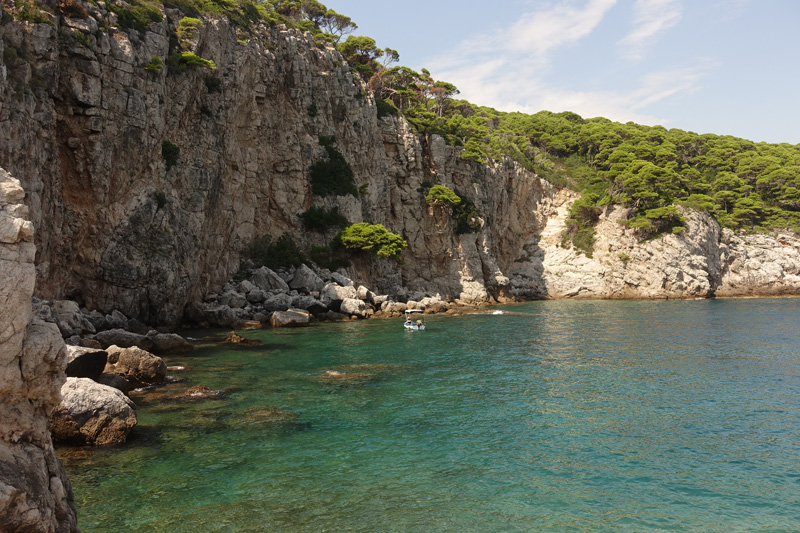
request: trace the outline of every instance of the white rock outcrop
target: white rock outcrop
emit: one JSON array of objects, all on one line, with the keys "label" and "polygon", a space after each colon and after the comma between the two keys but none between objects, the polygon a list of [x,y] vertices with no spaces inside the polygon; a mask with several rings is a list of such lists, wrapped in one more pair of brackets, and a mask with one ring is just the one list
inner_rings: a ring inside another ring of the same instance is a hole
[{"label": "white rock outcrop", "polygon": [[27,208],[22,202],[25,194],[18,181],[0,167],[0,301],[4,303],[0,308],[0,530],[5,531],[46,532],[64,532],[77,531],[76,513],[71,486],[63,467],[55,455],[48,425],[49,414],[59,403],[61,386],[65,380],[66,359],[62,337],[55,325],[32,319],[31,301],[35,281],[33,228],[27,218]]},{"label": "white rock outcrop", "polygon": [[119,390],[96,382],[87,378],[77,378],[69,377],[61,389],[62,401],[50,416],[51,431],[56,440],[79,445],[105,445],[125,442],[130,431],[137,423],[135,407],[132,401]]}]

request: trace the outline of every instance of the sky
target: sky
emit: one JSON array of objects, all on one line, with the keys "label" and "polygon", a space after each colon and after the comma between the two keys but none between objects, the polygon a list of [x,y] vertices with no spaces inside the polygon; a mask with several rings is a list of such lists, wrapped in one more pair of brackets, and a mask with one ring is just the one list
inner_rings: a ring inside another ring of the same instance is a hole
[{"label": "sky", "polygon": [[601,116],[616,121],[662,126],[701,133],[735,136],[755,141],[800,143],[800,0],[501,0],[478,2],[447,0],[405,0],[401,1],[323,0],[328,7],[351,17],[359,27],[353,34],[372,36],[380,47],[391,47],[400,53],[400,64],[416,70],[427,68],[435,79],[451,82],[461,91],[459,98],[504,111],[572,111],[586,118]]}]

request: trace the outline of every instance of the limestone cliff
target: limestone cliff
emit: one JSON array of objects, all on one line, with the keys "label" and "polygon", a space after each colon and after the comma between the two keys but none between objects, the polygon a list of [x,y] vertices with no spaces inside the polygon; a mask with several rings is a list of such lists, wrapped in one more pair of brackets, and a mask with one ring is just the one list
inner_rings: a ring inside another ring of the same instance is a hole
[{"label": "limestone cliff", "polygon": [[[445,145],[440,137],[417,136],[403,119],[378,119],[372,95],[333,47],[316,44],[308,33],[263,25],[246,32],[233,28],[227,20],[206,18],[194,39],[179,41],[176,27],[183,14],[171,8],[144,33],[113,28],[114,14],[97,5],[85,3],[86,18],[67,18],[54,8],[50,24],[5,19],[0,28],[0,46],[14,51],[0,54],[0,164],[22,178],[37,233],[37,290],[44,298],[69,298],[106,313],[116,309],[151,323],[175,323],[189,304],[219,290],[239,266],[239,250],[259,235],[289,233],[304,248],[325,243],[330,238],[304,232],[297,215],[312,206],[337,207],[352,222],[381,223],[410,242],[402,266],[375,260],[354,262],[348,275],[384,292],[421,291],[475,302],[511,297],[661,297],[797,291],[796,269],[791,261],[781,270],[757,265],[771,250],[773,237],[750,238],[727,237],[710,221],[699,221],[686,235],[661,239],[639,246],[609,212],[601,225],[593,260],[559,247],[560,228],[573,194],[555,187],[509,160],[480,166],[460,158],[460,149]],[[318,198],[312,195],[308,168],[326,155],[319,136],[333,136],[364,192],[359,196]],[[481,231],[456,236],[452,218],[442,207],[428,207],[421,192],[425,183],[442,183],[473,200],[482,219]],[[217,69],[181,68],[167,59],[182,48],[214,62]],[[797,250],[794,237],[786,236],[783,251]],[[174,162],[163,148],[174,146],[180,150]],[[749,280],[776,275],[754,289]],[[155,57],[165,62],[163,68],[146,67]],[[754,244],[765,254],[749,253]]]},{"label": "limestone cliff", "polygon": [[55,456],[48,426],[48,415],[60,400],[59,391],[65,380],[64,344],[56,326],[31,319],[31,299],[35,282],[33,230],[27,218],[28,209],[22,203],[24,192],[17,181],[0,167],[0,302],[4,303],[0,309],[0,531],[37,532],[72,531],[77,529],[71,486],[62,465]]}]

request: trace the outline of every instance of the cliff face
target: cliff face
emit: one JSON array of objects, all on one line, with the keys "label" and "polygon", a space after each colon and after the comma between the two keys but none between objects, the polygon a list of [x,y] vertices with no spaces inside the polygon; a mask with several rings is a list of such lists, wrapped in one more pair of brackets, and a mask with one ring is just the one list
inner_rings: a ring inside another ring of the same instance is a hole
[{"label": "cliff face", "polygon": [[[510,297],[653,297],[731,294],[752,290],[747,275],[731,274],[740,267],[756,272],[752,244],[771,251],[772,241],[726,240],[712,221],[697,221],[687,235],[637,245],[609,213],[599,228],[598,248],[592,260],[557,246],[565,213],[574,195],[558,189],[509,161],[481,167],[461,159],[459,149],[446,146],[439,137],[415,136],[403,119],[378,119],[372,96],[333,49],[316,45],[308,34],[263,26],[250,33],[235,30],[226,21],[207,19],[196,37],[182,47],[216,63],[217,70],[165,66],[158,72],[144,68],[154,57],[165,59],[179,48],[176,28],[182,14],[167,8],[163,22],[151,24],[147,32],[107,30],[115,16],[87,2],[88,18],[53,17],[53,25],[8,21],[0,26],[0,41],[15,52],[0,55],[0,164],[23,178],[34,223],[38,227],[37,290],[45,298],[71,298],[106,313],[115,308],[149,322],[170,323],[179,319],[186,304],[217,291],[238,267],[240,249],[259,235],[290,233],[302,247],[324,244],[332,237],[305,233],[297,215],[312,206],[339,207],[351,222],[381,223],[410,242],[402,266],[375,260],[356,260],[348,275],[384,292],[426,291],[474,302]],[[310,193],[309,166],[326,156],[318,137],[334,136],[364,193],[358,197],[317,198]],[[453,218],[441,207],[428,207],[421,191],[424,182],[444,184],[474,201],[484,225],[477,233],[455,235]],[[785,276],[761,284],[773,292],[798,290]],[[161,153],[165,140],[181,149],[177,161],[169,165]],[[797,275],[795,265],[787,263],[781,272]],[[666,261],[662,266],[648,255],[652,251]],[[675,254],[690,260],[674,262]]]},{"label": "cliff face", "polygon": [[0,310],[0,530],[5,531],[47,532],[77,530],[71,486],[62,465],[55,456],[48,426],[48,415],[60,400],[60,389],[65,380],[64,370],[66,363],[61,335],[54,325],[31,319],[31,300],[35,280],[33,230],[27,218],[28,208],[22,204],[24,193],[17,180],[0,167],[0,301],[4,302]]}]

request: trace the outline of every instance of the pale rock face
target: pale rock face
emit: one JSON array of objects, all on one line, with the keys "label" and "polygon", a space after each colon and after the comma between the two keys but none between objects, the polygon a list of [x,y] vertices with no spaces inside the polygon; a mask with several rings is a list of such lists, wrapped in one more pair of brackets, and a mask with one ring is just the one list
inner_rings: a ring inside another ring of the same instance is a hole
[{"label": "pale rock face", "polygon": [[54,436],[57,440],[82,445],[104,445],[125,442],[130,431],[137,423],[135,407],[132,401],[119,390],[96,382],[87,378],[75,378],[69,377],[61,390],[63,400],[51,415],[50,424]]},{"label": "pale rock face", "polygon": [[285,311],[277,311],[273,313],[270,320],[272,327],[298,327],[310,325],[311,315],[308,311],[294,308],[291,308]]},{"label": "pale rock face", "polygon": [[71,486],[63,467],[55,455],[47,422],[49,415],[60,401],[60,389],[65,379],[66,359],[63,340],[55,325],[32,319],[31,302],[35,282],[33,231],[31,224],[26,220],[27,208],[21,203],[25,194],[18,181],[0,167],[0,300],[3,304],[0,308],[0,525],[4,531],[61,532],[77,531],[76,514]]}]

